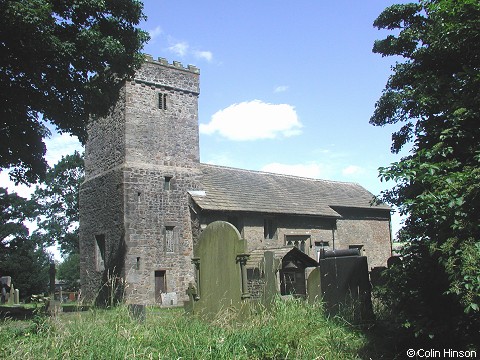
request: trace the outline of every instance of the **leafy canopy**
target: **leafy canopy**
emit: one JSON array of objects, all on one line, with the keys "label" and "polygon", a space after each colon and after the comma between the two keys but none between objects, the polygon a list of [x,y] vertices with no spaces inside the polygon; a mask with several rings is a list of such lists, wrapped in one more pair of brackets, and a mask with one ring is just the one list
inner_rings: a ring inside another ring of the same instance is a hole
[{"label": "leafy canopy", "polygon": [[147,33],[136,27],[144,17],[142,2],[135,0],[0,0],[0,135],[2,139],[0,146],[0,168],[12,168],[10,175],[17,182],[32,183],[42,177],[46,170],[44,138],[50,136],[46,123],[53,123],[57,130],[75,135],[84,143],[86,137],[86,123],[89,115],[103,115],[115,99],[119,83],[133,74],[143,61],[140,51],[148,38]]},{"label": "leafy canopy", "polygon": [[79,236],[78,232],[79,218],[79,190],[84,178],[84,160],[82,155],[75,151],[73,154],[65,156],[52,168],[48,169],[45,180],[41,185],[37,186],[35,191],[32,196],[32,200],[36,205],[37,224],[38,228],[34,234],[47,246],[58,244],[63,254],[79,253]]},{"label": "leafy canopy", "polygon": [[12,280],[15,288],[19,289],[22,299],[27,298],[31,295],[41,293],[47,290],[49,276],[48,271],[50,259],[41,240],[36,236],[29,234],[29,230],[26,225],[26,221],[32,221],[35,215],[36,210],[36,206],[35,202],[19,196],[15,193],[9,193],[5,188],[0,188],[0,276],[12,276]]},{"label": "leafy canopy", "polygon": [[392,135],[392,152],[398,152],[407,145],[412,146],[409,155],[385,168],[380,168],[380,177],[384,180],[394,180],[397,185],[392,189],[382,193],[381,200],[398,207],[400,212],[407,217],[399,236],[405,244],[403,251],[404,262],[401,271],[397,271],[391,284],[395,290],[392,297],[409,325],[419,334],[424,333],[433,337],[447,331],[444,325],[452,321],[449,331],[456,330],[458,336],[478,330],[480,298],[480,151],[480,2],[476,0],[426,0],[415,3],[394,5],[385,9],[374,22],[376,28],[394,30],[397,34],[375,42],[373,51],[384,56],[402,56],[405,60],[395,65],[370,121],[374,125],[401,124],[401,128]]}]

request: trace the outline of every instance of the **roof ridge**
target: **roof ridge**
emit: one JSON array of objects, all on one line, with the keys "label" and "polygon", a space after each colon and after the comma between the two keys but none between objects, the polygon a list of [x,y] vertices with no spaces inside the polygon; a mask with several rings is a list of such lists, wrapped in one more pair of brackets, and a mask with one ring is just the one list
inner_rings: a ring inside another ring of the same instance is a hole
[{"label": "roof ridge", "polygon": [[356,185],[361,187],[368,191],[363,186],[356,182],[341,181],[337,180],[322,179],[302,176],[293,175],[289,174],[285,174],[270,172],[258,170],[245,169],[228,166],[204,163],[200,163],[201,166],[206,166],[214,168],[226,169],[251,173],[256,173],[275,176],[283,177],[287,178],[302,179],[311,181],[315,181],[336,184],[341,184]]}]

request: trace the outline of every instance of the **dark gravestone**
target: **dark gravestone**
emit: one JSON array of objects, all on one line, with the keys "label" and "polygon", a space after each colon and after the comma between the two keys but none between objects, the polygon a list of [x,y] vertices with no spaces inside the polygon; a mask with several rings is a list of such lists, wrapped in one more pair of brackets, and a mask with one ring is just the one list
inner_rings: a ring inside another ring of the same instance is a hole
[{"label": "dark gravestone", "polygon": [[129,304],[128,306],[129,312],[133,319],[138,321],[140,322],[144,322],[146,318],[146,309],[145,305],[141,304]]},{"label": "dark gravestone", "polygon": [[1,303],[3,304],[7,302],[9,298],[11,283],[11,277],[9,276],[4,276],[0,278],[1,282]]},{"label": "dark gravestone", "polygon": [[327,312],[331,314],[336,314],[343,311],[353,312],[356,319],[360,319],[367,320],[373,318],[373,312],[371,300],[371,288],[369,280],[367,258],[363,256],[347,256],[343,257],[328,257],[320,260],[320,269],[321,279],[320,279],[322,298]]}]

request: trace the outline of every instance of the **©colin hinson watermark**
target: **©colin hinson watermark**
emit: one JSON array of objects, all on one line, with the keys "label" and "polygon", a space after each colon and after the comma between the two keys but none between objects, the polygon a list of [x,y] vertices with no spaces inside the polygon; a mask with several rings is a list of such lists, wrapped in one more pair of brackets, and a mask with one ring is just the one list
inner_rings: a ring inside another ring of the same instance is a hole
[{"label": "\u00a9colin hinson watermark", "polygon": [[432,349],[408,349],[406,353],[409,358],[454,358],[477,359],[477,352],[474,350],[469,350],[465,351],[461,350],[447,349],[438,350]]}]

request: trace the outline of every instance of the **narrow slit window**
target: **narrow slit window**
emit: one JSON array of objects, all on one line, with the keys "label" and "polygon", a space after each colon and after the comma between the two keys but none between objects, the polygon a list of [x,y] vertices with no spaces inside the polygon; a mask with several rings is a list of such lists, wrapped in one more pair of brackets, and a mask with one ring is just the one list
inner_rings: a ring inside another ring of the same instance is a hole
[{"label": "narrow slit window", "polygon": [[158,96],[158,108],[162,110],[167,110],[167,95],[163,93],[159,93]]},{"label": "narrow slit window", "polygon": [[168,253],[173,253],[175,250],[175,238],[174,227],[172,226],[166,226],[165,229],[165,251]]},{"label": "narrow slit window", "polygon": [[96,255],[95,253],[96,261],[96,267],[97,271],[101,271],[105,270],[105,235],[95,235]]},{"label": "narrow slit window", "polygon": [[170,176],[165,176],[164,179],[164,190],[171,190],[172,177]]}]

